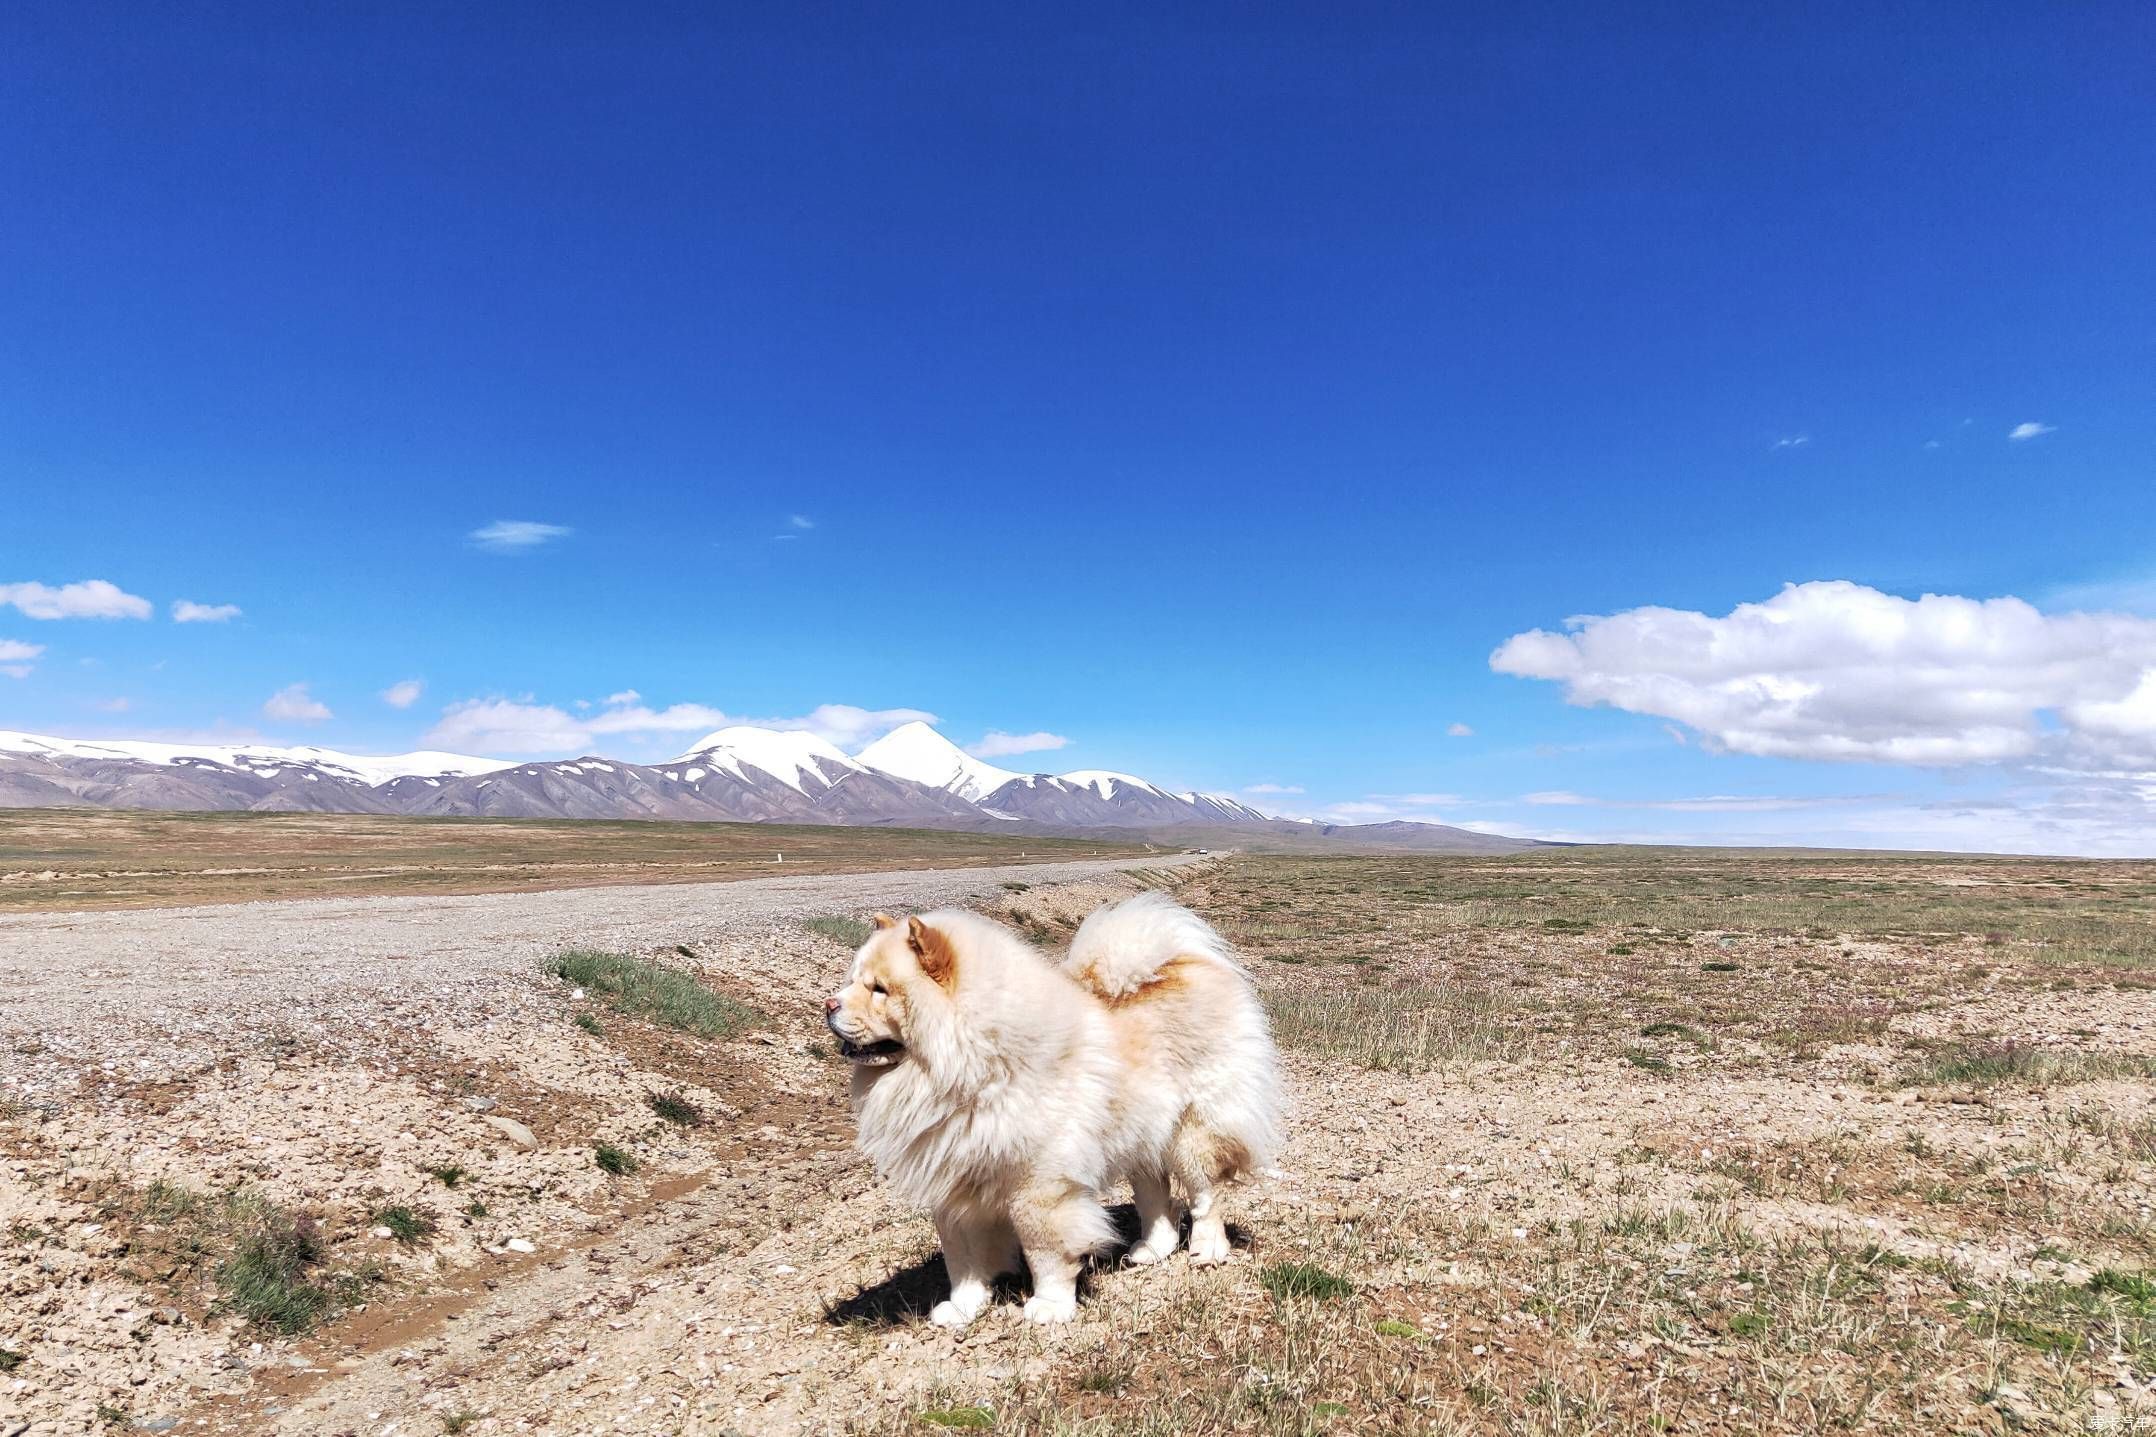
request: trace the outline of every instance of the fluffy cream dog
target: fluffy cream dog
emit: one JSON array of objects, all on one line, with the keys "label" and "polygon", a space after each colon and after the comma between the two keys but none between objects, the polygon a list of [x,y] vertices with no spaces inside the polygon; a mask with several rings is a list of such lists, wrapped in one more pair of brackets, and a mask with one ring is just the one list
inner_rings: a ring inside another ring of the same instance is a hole
[{"label": "fluffy cream dog", "polygon": [[1230,1249],[1216,1189],[1270,1162],[1279,1140],[1277,1063],[1262,1011],[1245,974],[1209,924],[1160,894],[1150,892],[1089,916],[1059,967],[1013,932],[977,914],[945,909],[898,922],[878,914],[876,931],[855,956],[847,985],[826,1000],[826,1020],[850,1062],[859,1146],[904,1198],[933,1211],[953,1286],[930,1316],[940,1325],[964,1326],[987,1304],[993,1280],[1025,1259],[1035,1286],[1024,1315],[1040,1323],[1073,1317],[1080,1264],[1115,1240],[1103,1198],[1123,1180],[1132,1186],[1142,1231],[1127,1260],[1153,1264],[1175,1251],[1180,1225],[1170,1178],[1188,1195],[1192,1262],[1221,1262]]}]

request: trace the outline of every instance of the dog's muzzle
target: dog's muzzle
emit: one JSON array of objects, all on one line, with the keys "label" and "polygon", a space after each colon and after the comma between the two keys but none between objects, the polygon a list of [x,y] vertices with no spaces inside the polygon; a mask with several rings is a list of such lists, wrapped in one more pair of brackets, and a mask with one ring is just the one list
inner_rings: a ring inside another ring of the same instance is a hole
[{"label": "dog's muzzle", "polygon": [[895,1039],[887,1039],[863,1044],[849,1037],[838,1025],[836,1012],[827,1012],[826,1024],[838,1041],[840,1055],[848,1062],[862,1066],[886,1066],[898,1062],[905,1054],[904,1044]]}]

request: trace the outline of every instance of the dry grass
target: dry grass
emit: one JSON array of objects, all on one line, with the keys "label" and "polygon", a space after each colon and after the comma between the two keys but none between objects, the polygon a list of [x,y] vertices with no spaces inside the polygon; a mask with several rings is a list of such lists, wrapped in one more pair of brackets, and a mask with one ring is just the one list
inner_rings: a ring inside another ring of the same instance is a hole
[{"label": "dry grass", "polygon": [[[1186,893],[1250,955],[1284,1049],[1310,1064],[1313,1088],[1366,1095],[1327,1106],[1325,1121],[1398,1130],[1366,1150],[1383,1165],[1425,1075],[1513,1117],[1473,1176],[1404,1172],[1389,1202],[1370,1189],[1367,1157],[1351,1163],[1336,1215],[1309,1199],[1328,1171],[1305,1169],[1294,1201],[1268,1215],[1253,1268],[1107,1320],[1149,1332],[1146,1344],[1060,1360],[1044,1375],[966,1394],[995,1412],[996,1431],[1052,1434],[1309,1433],[1998,1432],[2128,1417],[2156,1430],[2156,1402],[2117,1392],[2118,1373],[2155,1373],[2156,1121],[2145,1036],[2156,866],[1982,859],[1633,852],[1506,858],[1238,859],[1193,881]],[[1640,1095],[1635,1146],[1572,1161],[1546,1144],[1567,1134],[1564,1093],[1582,1087]],[[1852,1095],[1840,1125],[1814,1117],[1828,1090]],[[2140,1016],[2100,1034],[2110,1008]]]},{"label": "dry grass", "polygon": [[433,819],[362,815],[149,812],[124,810],[24,809],[0,811],[0,911],[77,910],[330,896],[482,893],[657,882],[719,881],[747,877],[1040,862],[1154,852],[1142,843],[1119,845],[1030,836],[824,826],[628,821]]}]

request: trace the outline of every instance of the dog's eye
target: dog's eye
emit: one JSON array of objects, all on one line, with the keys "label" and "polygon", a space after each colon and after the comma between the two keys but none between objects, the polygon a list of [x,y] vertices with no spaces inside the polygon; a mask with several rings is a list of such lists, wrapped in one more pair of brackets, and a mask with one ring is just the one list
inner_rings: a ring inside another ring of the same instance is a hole
[{"label": "dog's eye", "polygon": [[887,991],[886,987],[881,982],[872,984],[872,993],[876,995],[885,995]]}]

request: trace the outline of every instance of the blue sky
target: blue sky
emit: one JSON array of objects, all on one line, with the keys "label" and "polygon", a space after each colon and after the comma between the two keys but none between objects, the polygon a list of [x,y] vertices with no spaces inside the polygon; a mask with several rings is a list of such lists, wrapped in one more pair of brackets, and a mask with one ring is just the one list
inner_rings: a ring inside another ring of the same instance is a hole
[{"label": "blue sky", "polygon": [[[676,752],[698,710],[817,723],[865,738],[885,711],[930,711],[955,739],[1047,732],[1069,743],[999,763],[1137,771],[1319,816],[1432,818],[1542,834],[2156,853],[2156,637],[2156,116],[2147,7],[1815,6],[1772,20],[1716,6],[1595,7],[1024,7],[369,7],[363,12],[30,4],[0,20],[0,587],[1,652],[0,728],[136,736],[239,731],[364,751],[565,741],[633,758]],[[149,603],[153,617],[63,617],[118,603],[63,586],[96,580]],[[1699,620],[1617,619],[1567,646],[1565,620],[1654,606]],[[1526,667],[1491,655],[1535,629],[1559,636]],[[175,623],[176,600],[240,613]],[[1910,606],[1923,594],[2019,606]]]}]

